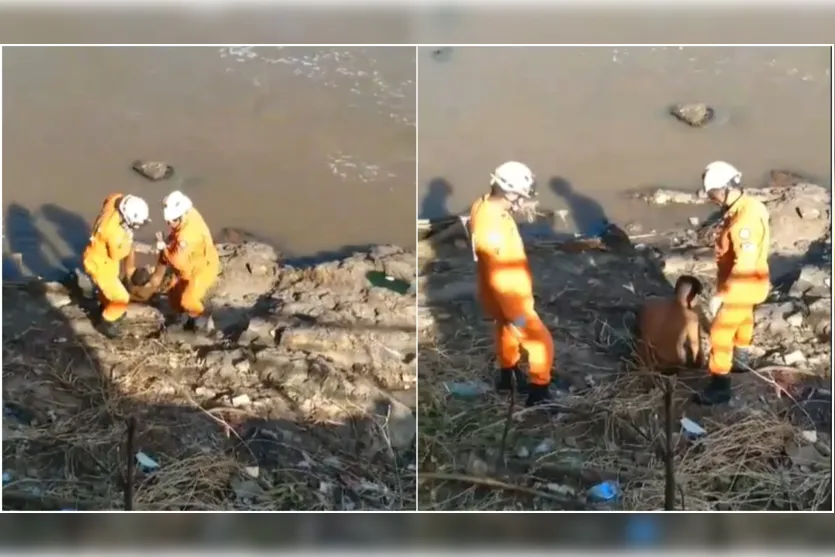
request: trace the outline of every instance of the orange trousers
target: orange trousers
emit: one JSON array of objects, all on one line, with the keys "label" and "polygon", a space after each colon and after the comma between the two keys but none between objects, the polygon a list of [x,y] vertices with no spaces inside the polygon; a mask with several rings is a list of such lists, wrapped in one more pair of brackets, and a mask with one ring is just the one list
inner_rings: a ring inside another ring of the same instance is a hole
[{"label": "orange trousers", "polygon": [[105,259],[91,259],[83,260],[84,270],[98,289],[98,297],[103,307],[102,314],[102,319],[109,322],[113,322],[125,315],[130,301],[130,295],[121,280],[119,274],[120,267],[119,262]]},{"label": "orange trousers", "polygon": [[[533,300],[518,300],[516,304],[512,298],[505,295],[504,299],[498,299],[496,294],[485,288],[480,290],[481,303],[485,312],[495,320],[495,339],[499,366],[504,369],[511,368],[519,364],[522,350],[527,353],[530,383],[536,385],[548,385],[551,381],[551,371],[554,359],[554,348],[553,339],[550,332],[533,309]],[[501,309],[503,307],[515,308],[514,315],[524,315],[526,323],[520,327],[507,322]]]},{"label": "orange trousers", "polygon": [[168,292],[169,304],[174,311],[179,313],[184,312],[193,318],[201,316],[205,310],[203,301],[211,288],[217,280],[217,274],[212,268],[201,271],[189,278],[178,277],[174,279]]},{"label": "orange trousers", "polygon": [[724,375],[730,373],[733,366],[733,355],[734,347],[747,348],[752,344],[754,329],[754,305],[723,303],[714,319],[710,331],[711,352],[708,364],[708,368],[711,374]]}]

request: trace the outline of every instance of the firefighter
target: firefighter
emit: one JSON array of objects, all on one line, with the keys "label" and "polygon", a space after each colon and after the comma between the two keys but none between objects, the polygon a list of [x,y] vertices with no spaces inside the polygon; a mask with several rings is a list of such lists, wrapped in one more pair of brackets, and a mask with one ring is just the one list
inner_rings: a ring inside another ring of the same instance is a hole
[{"label": "firefighter", "polygon": [[[160,254],[159,265],[166,265],[172,269],[174,276],[166,288],[170,305],[175,314],[166,324],[169,329],[180,326],[187,331],[196,332],[206,332],[208,325],[208,318],[206,314],[205,299],[210,289],[216,282],[220,269],[219,257],[209,229],[200,213],[194,208],[191,199],[179,191],[174,191],[164,198],[163,205],[163,216],[169,227],[169,233],[166,239],[158,238],[156,246]],[[183,313],[186,318],[183,323]]]},{"label": "firefighter", "polygon": [[731,398],[731,373],[733,366],[748,366],[754,328],[754,307],[765,301],[769,293],[770,285],[768,260],[770,240],[769,215],[764,203],[742,192],[740,171],[727,162],[715,161],[706,166],[702,178],[704,190],[710,200],[723,208],[723,218],[715,243],[717,274],[716,295],[710,300],[709,307],[713,320],[710,332],[711,351],[708,367],[711,377],[709,385],[699,396],[700,402],[710,405],[726,402]]},{"label": "firefighter", "polygon": [[[498,391],[511,390],[514,377],[520,390],[528,393],[526,404],[530,406],[550,400],[549,387],[554,356],[554,345],[550,332],[535,311],[532,278],[521,236],[513,215],[520,212],[535,194],[534,175],[527,166],[519,162],[511,161],[501,165],[491,174],[490,192],[477,200],[472,206],[468,225],[470,233],[474,258],[477,263],[478,294],[483,310],[494,320],[497,352],[500,369],[496,383]],[[522,348],[528,354],[529,376],[527,382],[519,367]]]},{"label": "firefighter", "polygon": [[148,204],[141,198],[130,194],[114,193],[107,197],[93,226],[92,234],[83,254],[82,261],[83,268],[97,288],[101,309],[98,328],[106,336],[112,339],[120,337],[119,324],[124,317],[131,298],[122,281],[121,263],[125,261],[125,274],[131,277],[135,270],[134,231],[138,229],[150,221]]}]

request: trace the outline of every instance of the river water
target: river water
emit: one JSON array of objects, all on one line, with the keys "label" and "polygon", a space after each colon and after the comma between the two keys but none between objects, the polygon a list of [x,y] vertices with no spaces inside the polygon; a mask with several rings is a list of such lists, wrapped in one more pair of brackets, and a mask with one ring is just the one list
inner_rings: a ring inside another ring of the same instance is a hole
[{"label": "river water", "polygon": [[[359,48],[280,47],[96,48],[5,48],[3,60],[3,181],[4,253],[22,253],[26,271],[45,276],[74,264],[89,235],[88,228],[106,195],[116,190],[145,196],[151,205],[153,223],[138,236],[148,241],[162,226],[161,199],[176,187],[190,195],[216,234],[224,228],[238,228],[273,242],[291,256],[310,256],[373,243],[413,244],[415,207],[415,49],[411,47]],[[176,167],[171,181],[149,182],[130,169],[133,159],[163,160]]]},{"label": "river water", "polygon": [[[623,200],[624,191],[657,186],[696,189],[705,164],[719,158],[739,166],[748,185],[761,185],[770,168],[788,169],[804,173],[827,184],[831,182],[831,99],[830,50],[826,47],[576,47],[456,47],[437,51],[423,47],[419,52],[419,161],[420,217],[429,218],[466,209],[476,196],[486,190],[491,170],[506,159],[529,163],[536,175],[543,208],[568,210],[567,223],[557,222],[557,229],[585,231],[604,216],[621,224],[638,221],[646,230],[680,224],[706,210],[687,207],[654,212],[641,202]],[[702,101],[716,107],[718,118],[707,128],[693,129],[673,119],[665,110],[671,103]]]}]

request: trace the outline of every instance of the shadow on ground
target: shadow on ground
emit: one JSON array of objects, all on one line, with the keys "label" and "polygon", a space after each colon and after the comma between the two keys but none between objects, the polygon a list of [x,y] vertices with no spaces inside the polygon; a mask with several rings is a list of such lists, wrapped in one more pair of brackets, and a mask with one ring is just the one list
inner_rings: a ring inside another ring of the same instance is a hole
[{"label": "shadow on ground", "polygon": [[[159,308],[131,305],[124,338],[110,342],[94,330],[83,310],[61,285],[31,278],[75,266],[74,259],[55,260],[28,213],[14,206],[7,215],[8,246],[4,253],[3,312],[3,510],[118,510],[127,507],[126,488],[131,485],[134,510],[414,510],[414,424],[408,395],[401,401],[403,388],[413,388],[414,366],[372,351],[356,352],[358,343],[373,337],[385,348],[389,338],[414,338],[414,324],[409,329],[399,308],[411,304],[359,283],[367,269],[415,259],[394,246],[303,269],[282,267],[274,251],[262,244],[221,245],[226,263],[216,298],[218,330],[210,337],[199,339],[157,335],[161,314],[167,310],[163,299]],[[83,246],[83,220],[49,205],[41,213],[54,222],[78,252]],[[337,310],[341,302],[339,284],[350,293],[354,313],[348,318]],[[136,421],[134,447],[127,447],[129,421]],[[374,298],[392,313],[376,318]],[[330,290],[331,300],[315,306],[323,290]],[[11,257],[13,252],[23,252],[23,266]]]}]

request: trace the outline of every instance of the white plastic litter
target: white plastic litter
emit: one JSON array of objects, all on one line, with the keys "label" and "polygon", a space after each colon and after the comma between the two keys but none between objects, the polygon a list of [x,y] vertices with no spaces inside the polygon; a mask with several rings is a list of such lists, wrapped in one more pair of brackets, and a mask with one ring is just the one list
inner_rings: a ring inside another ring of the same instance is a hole
[{"label": "white plastic litter", "polygon": [[695,437],[701,436],[707,434],[706,430],[697,423],[685,417],[680,420],[680,423],[685,432]]},{"label": "white plastic litter", "polygon": [[139,466],[145,471],[151,471],[159,468],[160,465],[154,460],[150,457],[141,451],[136,453],[136,459]]}]

